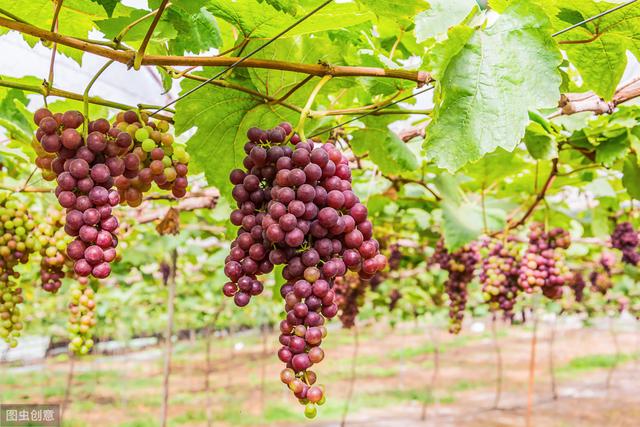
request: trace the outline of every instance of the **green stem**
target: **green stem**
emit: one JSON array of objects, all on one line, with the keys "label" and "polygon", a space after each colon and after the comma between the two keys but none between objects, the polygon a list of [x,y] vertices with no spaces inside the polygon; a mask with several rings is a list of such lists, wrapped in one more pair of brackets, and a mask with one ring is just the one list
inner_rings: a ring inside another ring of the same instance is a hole
[{"label": "green stem", "polygon": [[103,65],[93,77],[88,84],[83,94],[84,114],[84,136],[86,139],[88,132],[88,125],[89,93],[90,89],[100,76],[115,60],[109,60]]},{"label": "green stem", "polygon": [[[44,95],[45,90],[42,86],[25,84],[18,82],[3,80],[0,79],[0,87],[6,87]],[[130,110],[134,110],[138,107],[103,99],[98,97],[89,97],[87,101],[91,104],[103,106],[124,111]],[[82,94],[54,88],[49,88],[49,95],[79,101],[84,101],[84,98]],[[154,116],[154,117],[172,122],[172,118],[158,114]],[[155,106],[147,106],[150,108],[155,108]]]},{"label": "green stem", "polygon": [[318,94],[322,88],[332,77],[331,75],[325,75],[318,83],[311,93],[306,104],[301,113],[300,119],[297,126],[297,130],[299,134],[302,141],[306,140],[304,129],[304,124],[311,110],[312,105],[315,98]]},{"label": "green stem", "polygon": [[135,56],[133,66],[135,70],[139,69],[143,58],[145,53],[146,48],[157,25],[161,17],[162,13],[169,4],[169,0],[163,0],[159,7],[155,12],[154,18]]},{"label": "green stem", "polygon": [[127,33],[134,27],[149,18],[157,14],[159,10],[163,9],[171,5],[171,3],[167,3],[167,4],[158,9],[151,12],[139,18],[126,26],[118,33],[114,39],[114,42],[119,45]]}]

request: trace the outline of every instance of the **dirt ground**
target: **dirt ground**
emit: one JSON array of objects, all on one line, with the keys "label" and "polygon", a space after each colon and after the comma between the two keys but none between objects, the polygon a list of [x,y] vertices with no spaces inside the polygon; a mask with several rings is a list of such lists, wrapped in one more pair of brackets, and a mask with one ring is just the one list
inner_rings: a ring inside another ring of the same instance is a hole
[{"label": "dirt ground", "polygon": [[[359,328],[355,375],[353,383],[354,331],[331,330],[325,349],[327,357],[316,371],[327,388],[327,404],[319,408],[318,419],[309,422],[301,416],[302,408],[279,383],[278,373],[282,367],[275,356],[277,337],[245,334],[211,340],[208,386],[205,340],[177,343],[172,367],[169,425],[179,426],[224,426],[330,427],[339,426],[348,399],[350,404],[345,425],[380,427],[448,426],[501,427],[526,425],[532,326],[497,326],[497,341],[492,338],[490,322],[482,332],[467,330],[455,337],[426,324],[408,324],[395,328],[372,326]],[[619,322],[611,328],[604,319],[588,329],[578,328],[575,322],[541,322],[537,331],[535,378],[530,427],[630,427],[640,426],[640,364],[638,357],[639,335],[633,322]],[[139,427],[159,425],[162,400],[162,348],[152,348],[144,351],[109,357],[96,357],[76,362],[65,414],[65,426],[106,426]],[[69,363],[65,360],[51,360],[42,365],[0,368],[0,398],[3,403],[62,403],[67,389]],[[502,366],[501,394],[496,410],[497,361],[496,342],[499,347]],[[553,396],[552,366],[554,372],[556,400]]]}]

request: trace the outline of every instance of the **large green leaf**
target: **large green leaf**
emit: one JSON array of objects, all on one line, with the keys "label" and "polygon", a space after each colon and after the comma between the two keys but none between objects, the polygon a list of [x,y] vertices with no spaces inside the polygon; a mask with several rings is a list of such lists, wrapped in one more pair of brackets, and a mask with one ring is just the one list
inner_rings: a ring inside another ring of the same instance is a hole
[{"label": "large green leaf", "polygon": [[[176,104],[175,125],[176,133],[181,134],[195,127],[197,129],[187,144],[187,149],[196,165],[203,169],[209,184],[218,188],[224,196],[228,196],[231,186],[228,180],[228,174],[233,168],[242,167],[242,160],[245,155],[243,148],[246,141],[246,131],[253,126],[270,128],[285,120],[292,120],[297,117],[282,107],[265,104],[263,100],[242,92],[207,85]],[[183,80],[181,87],[184,93],[199,84],[191,80]]]},{"label": "large green leaf", "polygon": [[436,107],[433,119],[427,130],[425,145],[428,159],[434,159],[438,166],[455,171],[467,163],[480,159],[484,154],[494,151],[498,146],[510,151],[522,140],[528,121],[528,110],[552,106],[558,101],[561,78],[558,68],[562,60],[562,56],[550,36],[549,22],[542,10],[534,4],[523,0],[516,1],[488,28],[476,31],[464,47],[451,61],[440,81],[441,100]]},{"label": "large green leaf", "polygon": [[102,6],[108,15],[108,16],[112,16],[116,6],[118,5],[119,1],[120,0],[90,0]]},{"label": "large green leaf", "polygon": [[636,154],[633,153],[628,155],[624,162],[622,182],[630,197],[637,200],[640,200],[640,168]]},{"label": "large green leaf", "polygon": [[377,15],[381,17],[412,18],[422,11],[430,7],[426,0],[405,0],[401,1],[391,0],[357,0],[370,9]]},{"label": "large green leaf", "polygon": [[258,0],[259,2],[263,2],[270,5],[277,10],[285,12],[294,16],[296,16],[298,10],[299,4],[298,6],[298,1],[294,0]]},{"label": "large green leaf", "polygon": [[447,32],[449,28],[461,22],[474,8],[479,8],[475,0],[429,0],[431,7],[425,11],[417,15],[415,19],[415,34],[418,42],[420,43],[428,39]]},{"label": "large green leaf", "polygon": [[465,46],[469,40],[474,34],[474,30],[466,26],[459,25],[450,28],[448,32],[448,36],[446,40],[437,44],[431,49],[427,55],[426,62],[428,68],[434,77],[439,81],[445,74],[446,70],[452,59],[458,55]]},{"label": "large green leaf", "polygon": [[361,120],[365,123],[366,127],[352,133],[351,147],[356,155],[361,156],[368,153],[371,159],[379,168],[384,173],[398,173],[417,170],[419,164],[415,155],[399,137],[387,127],[391,120],[385,120],[378,117],[368,117]]},{"label": "large green leaf", "polygon": [[524,140],[527,149],[533,158],[537,160],[549,160],[558,156],[556,143],[553,137],[537,122],[531,122],[526,129]]},{"label": "large green leaf", "polygon": [[442,226],[446,246],[450,251],[454,251],[462,246],[475,240],[483,233],[485,221],[488,230],[502,230],[505,226],[505,220],[506,214],[504,210],[487,201],[484,214],[481,205],[478,200],[472,201],[466,201],[460,204],[450,202],[445,200],[442,204],[443,211]]},{"label": "large green leaf", "polygon": [[[299,18],[280,11],[265,3],[260,3],[256,0],[238,0],[233,2],[226,0],[209,0],[206,4],[207,9],[215,16],[232,24],[247,37],[271,37],[279,33],[285,28],[296,22]],[[354,3],[340,3],[332,2],[286,33],[283,38],[337,29],[341,29],[369,21],[373,18],[373,14],[368,10],[360,7]]]},{"label": "large green leaf", "polygon": [[[584,24],[558,37],[563,42],[572,42],[562,45],[570,61],[578,70],[584,82],[584,89],[592,90],[605,99],[610,100],[625,71],[627,64],[627,50],[640,59],[640,2],[621,9],[590,23]],[[571,0],[555,0],[552,14],[555,14],[554,21],[554,29],[559,30],[617,6],[613,3],[589,0],[578,2]]]}]

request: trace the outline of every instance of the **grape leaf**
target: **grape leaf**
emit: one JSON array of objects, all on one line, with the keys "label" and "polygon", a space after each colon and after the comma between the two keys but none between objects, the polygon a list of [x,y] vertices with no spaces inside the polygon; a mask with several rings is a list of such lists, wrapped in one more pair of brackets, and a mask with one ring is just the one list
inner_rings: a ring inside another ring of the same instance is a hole
[{"label": "grape leaf", "polygon": [[[277,10],[271,6],[259,3],[258,0],[244,0],[233,2],[225,0],[209,0],[206,7],[213,15],[230,23],[243,33],[244,37],[271,37],[279,33],[285,28],[296,22],[300,18],[295,18],[288,14]],[[283,38],[293,37],[306,34],[317,33],[328,30],[341,29],[369,21],[374,17],[369,10],[360,8],[354,3],[338,3],[332,2],[286,33]]]},{"label": "grape leaf", "polygon": [[461,22],[473,9],[478,7],[476,0],[429,0],[431,7],[425,11],[418,14],[415,18],[415,33],[417,41],[421,43],[426,40],[444,33],[451,27]]},{"label": "grape leaf", "polygon": [[165,13],[162,19],[171,23],[177,32],[177,36],[169,41],[169,50],[171,54],[178,55],[183,55],[188,52],[204,52],[212,48],[219,48],[222,44],[222,38],[218,25],[214,16],[204,7],[198,11],[193,13],[181,8],[171,7]]},{"label": "grape leaf", "polygon": [[637,200],[640,200],[640,167],[638,164],[638,160],[635,153],[630,153],[624,161],[622,182],[630,197]]},{"label": "grape leaf", "polygon": [[103,7],[109,17],[111,17],[115,9],[119,2],[119,0],[90,0],[93,2],[97,3]]},{"label": "grape leaf", "polygon": [[[230,194],[231,185],[228,180],[228,174],[233,168],[242,167],[242,160],[245,155],[243,148],[246,141],[246,131],[253,126],[271,128],[280,122],[297,118],[297,114],[280,106],[265,104],[263,100],[242,92],[207,85],[176,104],[175,129],[177,134],[181,134],[195,127],[197,129],[187,144],[187,149],[195,164],[204,170],[208,182],[219,189],[223,197]],[[183,93],[199,84],[199,82],[184,79],[180,85]],[[242,82],[246,87],[251,86],[246,82]]]},{"label": "grape leaf", "polygon": [[417,14],[428,8],[428,4],[426,0],[405,0],[401,1],[393,0],[360,0],[358,1],[371,10],[379,17],[392,17],[397,21],[401,21],[405,20],[409,21],[413,21]]},{"label": "grape leaf", "polygon": [[596,149],[596,162],[601,163],[610,167],[616,160],[623,158],[627,152],[629,147],[628,134],[629,133],[625,132],[615,137],[607,139],[599,144]]},{"label": "grape leaf", "polygon": [[481,204],[478,200],[472,201],[467,201],[460,204],[445,200],[442,203],[443,214],[442,221],[443,235],[447,249],[453,251],[477,239],[483,232],[485,218],[488,230],[500,230],[504,228],[506,223],[506,214],[504,210],[497,206],[490,200],[485,201],[485,212],[484,219]]},{"label": "grape leaf", "polygon": [[[567,33],[560,35],[557,39],[565,42],[570,41],[575,43],[561,45],[567,54],[569,60],[578,70],[584,82],[584,90],[592,90],[606,100],[611,99],[623,75],[627,65],[627,50],[640,59],[640,4],[636,3],[605,16],[597,20],[580,26]],[[606,2],[598,2],[591,0],[576,2],[572,0],[556,0],[554,4],[555,17],[553,18],[554,30],[560,30],[591,16],[612,8],[617,4]]]},{"label": "grape leaf", "polygon": [[365,123],[366,127],[352,133],[353,138],[350,143],[354,153],[359,156],[369,153],[370,159],[380,168],[381,172],[395,174],[403,172],[416,170],[419,165],[416,156],[400,138],[396,134],[388,128],[388,124],[396,119],[383,119],[380,117],[373,117],[369,116],[360,120]]},{"label": "grape leaf", "polygon": [[437,80],[441,79],[452,59],[459,54],[469,40],[474,34],[474,30],[465,26],[454,26],[449,29],[448,36],[446,40],[436,44],[428,53],[425,61],[427,66],[431,73]]},{"label": "grape leaf", "polygon": [[530,123],[525,132],[524,141],[528,151],[535,160],[550,160],[558,156],[557,147],[555,141],[543,128],[539,123],[533,122]]},{"label": "grape leaf", "polygon": [[438,84],[441,94],[441,101],[436,106],[433,119],[427,129],[425,144],[428,159],[434,159],[437,165],[452,171],[480,158],[499,147],[511,152],[524,136],[528,120],[528,110],[551,106],[558,102],[561,79],[558,67],[562,61],[562,56],[550,36],[549,22],[543,11],[536,5],[523,0],[517,0],[490,27],[476,31],[458,54],[454,56]]},{"label": "grape leaf", "polygon": [[265,3],[270,5],[276,10],[285,12],[293,16],[296,16],[298,7],[299,6],[297,1],[287,0],[257,0],[261,3]]}]

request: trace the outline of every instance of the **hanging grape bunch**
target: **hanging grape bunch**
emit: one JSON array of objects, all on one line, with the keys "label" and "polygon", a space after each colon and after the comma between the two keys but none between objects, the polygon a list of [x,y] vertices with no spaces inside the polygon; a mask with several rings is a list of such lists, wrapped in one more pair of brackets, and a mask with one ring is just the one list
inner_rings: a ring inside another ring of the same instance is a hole
[{"label": "hanging grape bunch", "polygon": [[485,301],[487,301],[492,312],[502,310],[503,314],[506,319],[510,319],[514,316],[512,311],[515,304],[519,289],[518,285],[519,269],[517,248],[514,241],[508,241],[504,242],[494,239],[487,243],[483,250],[482,265],[479,276]]},{"label": "hanging grape bunch", "polygon": [[48,109],[38,109],[34,115],[34,120],[39,126],[36,137],[45,151],[54,154],[55,158],[51,162],[51,169],[56,175],[57,186],[55,191],[59,204],[66,209],[65,228],[66,233],[75,238],[67,247],[67,254],[74,262],[74,270],[77,275],[84,277],[91,275],[97,278],[106,278],[111,272],[110,262],[116,258],[116,252],[118,222],[111,210],[121,201],[117,191],[112,189],[114,179],[125,171],[125,163],[119,156],[123,155],[131,144],[131,135],[116,128],[111,128],[107,120],[101,119],[88,123],[88,135],[85,139],[77,129],[84,123],[84,116],[78,111],[52,114]]},{"label": "hanging grape bunch", "polygon": [[[360,308],[364,303],[364,298],[370,283],[367,281],[360,280],[356,274],[347,274],[342,277],[336,277],[333,288],[335,295],[335,302],[338,307],[340,319],[344,328],[352,328],[355,324],[355,320],[359,312]],[[371,280],[374,280],[377,275]]]},{"label": "hanging grape bunch", "polygon": [[591,288],[594,292],[598,292],[604,295],[613,287],[612,274],[612,269],[615,263],[615,256],[611,253],[607,252],[603,252],[596,266],[589,276],[591,284]]},{"label": "hanging grape bunch", "polygon": [[280,360],[288,366],[281,372],[281,379],[305,407],[305,414],[312,419],[316,414],[316,405],[324,402],[324,390],[315,384],[317,375],[308,369],[323,360],[324,352],[319,346],[326,335],[325,318],[332,318],[339,312],[334,300],[333,282],[336,277],[344,276],[347,269],[358,272],[361,279],[368,280],[385,267],[387,258],[380,254],[378,244],[372,237],[372,224],[367,219],[367,209],[353,192],[351,186],[351,171],[347,160],[332,143],[316,145],[312,140],[302,141],[287,122],[267,131],[252,127],[247,133],[249,141],[245,146],[244,170],[236,169],[231,172],[230,181],[234,186],[232,194],[238,208],[232,212],[229,220],[240,229],[226,260],[225,273],[230,280],[223,288],[224,295],[233,298],[237,306],[246,306],[252,297],[263,292],[263,284],[256,278],[271,271],[274,265],[284,264],[283,275],[286,282],[279,291],[285,302],[286,317],[280,324],[282,346],[278,353]]},{"label": "hanging grape bunch", "polygon": [[5,199],[0,202],[0,337],[12,348],[18,345],[17,339],[20,335],[23,326],[21,316],[20,305],[23,301],[22,289],[17,282],[21,274],[14,270],[17,265],[26,263],[30,254],[39,249],[37,239],[34,238],[33,231],[36,225],[29,215],[25,206],[16,199]]},{"label": "hanging grape bunch", "polygon": [[449,273],[445,286],[450,302],[449,316],[450,318],[450,326],[449,331],[455,334],[460,332],[467,300],[467,287],[473,278],[475,267],[480,259],[477,245],[473,242],[464,246],[451,254],[444,246],[444,241],[440,240],[437,244],[431,263],[437,263],[443,269]]},{"label": "hanging grape bunch", "polygon": [[89,279],[85,277],[81,277],[71,285],[71,300],[68,307],[69,313],[68,325],[67,327],[69,334],[69,348],[70,352],[80,355],[87,355],[93,346],[92,332],[96,324],[96,312],[95,293],[89,285]]},{"label": "hanging grape bunch", "polygon": [[56,293],[60,288],[62,284],[62,280],[65,276],[65,267],[70,261],[65,252],[69,240],[64,228],[64,223],[65,217],[62,211],[53,210],[48,213],[47,222],[43,222],[38,225],[38,238],[41,246],[40,253],[41,257],[40,268],[40,275],[41,285],[44,290],[51,293]]},{"label": "hanging grape bunch", "polygon": [[586,286],[586,283],[583,276],[580,272],[574,272],[572,279],[569,283],[570,288],[572,289],[574,294],[574,298],[576,302],[581,303],[584,299],[584,290]]},{"label": "hanging grape bunch", "polygon": [[623,222],[618,224],[617,224],[615,229],[611,236],[612,247],[621,250],[622,254],[622,262],[636,266],[640,261],[640,255],[637,250],[639,243],[638,233],[634,229],[632,224],[628,222]]},{"label": "hanging grape bunch", "polygon": [[[133,111],[119,113],[116,117],[114,128],[124,131],[132,137],[133,144],[123,158],[125,169],[121,176],[115,177],[115,184],[118,190],[122,203],[135,207],[139,206],[143,199],[143,193],[148,192],[154,182],[163,190],[170,190],[175,197],[180,198],[185,196],[188,183],[187,179],[189,156],[182,145],[174,144],[173,135],[169,133],[169,123],[163,120],[158,122],[146,121],[146,125],[142,125],[140,117]],[[142,115],[142,120],[147,119]]]},{"label": "hanging grape bunch", "polygon": [[[34,120],[39,127],[35,136],[40,145],[39,153],[46,152],[47,156],[39,156],[35,163],[43,169],[43,176],[48,177],[55,175],[57,185],[55,193],[61,206],[66,209],[65,232],[75,238],[67,247],[67,256],[74,261],[74,272],[81,277],[92,275],[97,278],[106,278],[111,272],[110,264],[116,257],[118,221],[111,210],[121,202],[136,206],[142,201],[142,192],[151,188],[146,175],[156,158],[163,166],[162,172],[155,170],[160,163],[155,163],[152,178],[164,189],[171,188],[175,196],[181,196],[187,185],[186,177],[188,156],[180,149],[171,147],[174,139],[164,132],[168,127],[167,122],[152,123],[143,113],[140,117],[135,112],[129,111],[119,114],[113,127],[103,118],[87,123],[87,136],[83,136],[78,130],[86,120],[78,110],[52,114],[49,110],[43,108],[35,111]],[[151,149],[149,153],[142,148],[143,142],[148,150],[152,144],[165,144],[163,149]],[[139,137],[150,136],[138,144],[134,137],[137,132]],[[142,127],[140,120],[147,121],[147,125]],[[118,190],[112,188],[117,180]]]},{"label": "hanging grape bunch", "polygon": [[572,275],[564,263],[564,256],[561,250],[570,247],[570,236],[568,232],[560,228],[556,228],[547,233],[544,229],[544,225],[540,223],[535,223],[530,226],[529,244],[521,262],[518,283],[522,290],[530,294],[536,288],[540,288],[546,297],[552,299],[559,299],[562,295],[562,286],[569,283],[572,279]]}]

